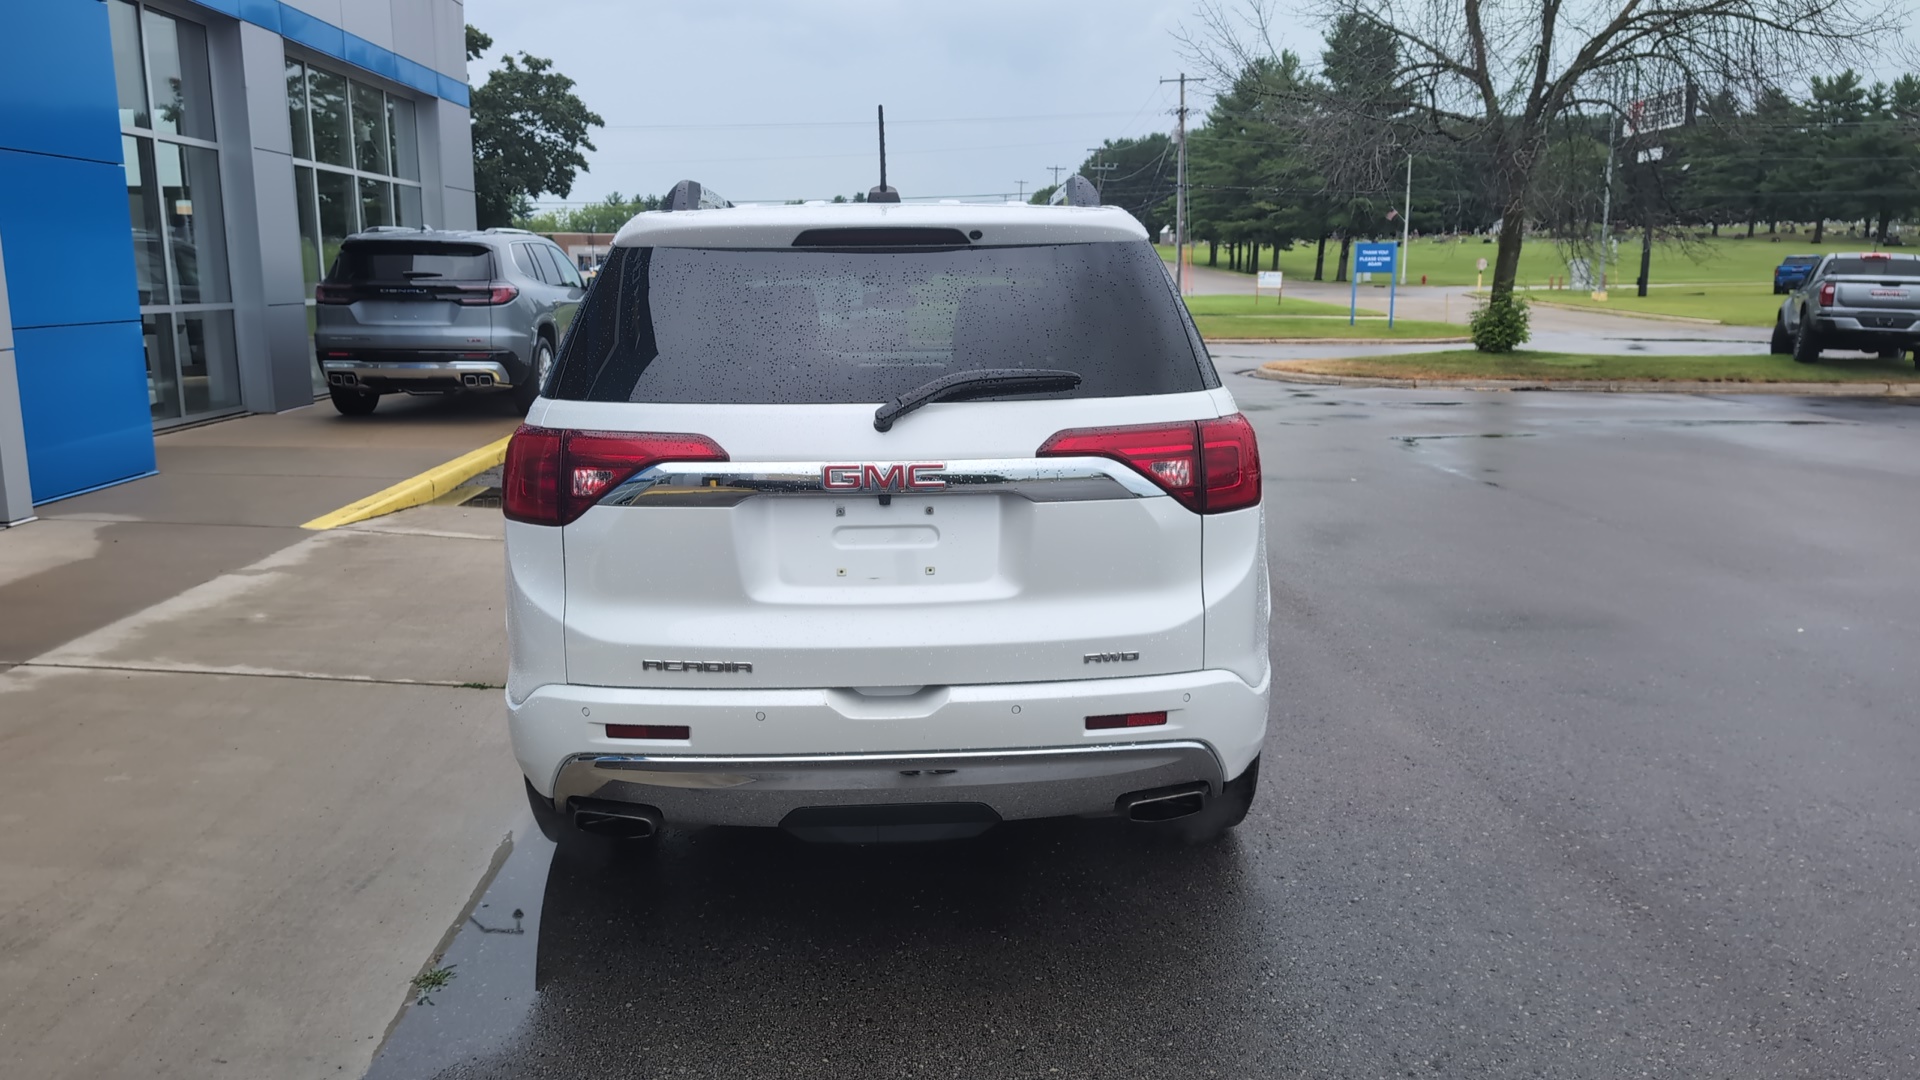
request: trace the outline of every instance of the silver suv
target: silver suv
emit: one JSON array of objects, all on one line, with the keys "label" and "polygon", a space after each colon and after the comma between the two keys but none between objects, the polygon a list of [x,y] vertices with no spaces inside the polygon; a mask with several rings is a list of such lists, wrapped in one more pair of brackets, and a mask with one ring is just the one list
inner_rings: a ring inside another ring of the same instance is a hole
[{"label": "silver suv", "polygon": [[523,412],[534,401],[568,325],[586,292],[580,276],[566,255],[548,239],[522,230],[444,231],[381,227],[346,238],[325,280],[317,286],[316,351],[335,406],[343,415],[371,414],[383,392],[438,393],[458,391],[511,392]]}]

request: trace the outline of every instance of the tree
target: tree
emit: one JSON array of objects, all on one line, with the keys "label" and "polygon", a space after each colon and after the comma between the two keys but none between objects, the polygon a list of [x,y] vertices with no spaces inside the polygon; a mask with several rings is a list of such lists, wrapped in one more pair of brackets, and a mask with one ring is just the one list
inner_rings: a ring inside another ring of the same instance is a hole
[{"label": "tree", "polygon": [[[1320,0],[1319,16],[1330,26],[1365,24],[1392,37],[1399,52],[1390,77],[1402,100],[1366,102],[1356,123],[1390,117],[1407,140],[1421,136],[1443,139],[1485,155],[1484,186],[1502,221],[1491,293],[1504,299],[1514,290],[1532,186],[1557,122],[1594,105],[1620,110],[1628,87],[1759,87],[1781,72],[1837,65],[1841,55],[1898,35],[1901,22],[1875,0],[1598,0],[1570,5],[1563,0]],[[1229,75],[1262,51],[1271,56],[1273,18],[1268,0],[1250,0],[1231,12],[1218,0],[1206,0],[1199,13],[1200,29],[1182,39],[1213,74]]]},{"label": "tree", "polygon": [[[552,70],[551,61],[524,53],[504,57],[500,68],[470,94],[477,212],[480,227],[502,226],[529,213],[531,200],[543,194],[567,196],[577,175],[588,166],[583,151],[596,149],[588,136],[589,128],[605,125],[573,92],[574,80]],[[469,59],[477,59],[493,43],[487,35],[468,26],[467,43]]]},{"label": "tree", "polygon": [[664,203],[662,196],[642,196],[630,198],[613,191],[599,202],[583,206],[550,211],[514,218],[513,225],[544,234],[563,232],[608,233],[616,232],[637,213],[659,209]]},{"label": "tree", "polygon": [[1055,191],[1058,190],[1058,185],[1047,185],[1035,190],[1028,200],[1031,205],[1046,205]]},{"label": "tree", "polygon": [[1100,149],[1080,167],[1081,174],[1094,181],[1101,192],[1101,204],[1118,206],[1132,213],[1154,237],[1171,216],[1161,207],[1173,192],[1176,155],[1172,139],[1165,134],[1155,133],[1142,137],[1104,140]]}]

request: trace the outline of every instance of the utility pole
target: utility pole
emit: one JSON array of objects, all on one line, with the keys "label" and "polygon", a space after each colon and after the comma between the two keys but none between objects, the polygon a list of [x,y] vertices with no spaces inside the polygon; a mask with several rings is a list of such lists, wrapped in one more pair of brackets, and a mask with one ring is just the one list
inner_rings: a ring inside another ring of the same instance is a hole
[{"label": "utility pole", "polygon": [[1048,168],[1053,174],[1053,185],[1056,189],[1059,185],[1059,174],[1069,168],[1068,166],[1048,166],[1044,168]]},{"label": "utility pole", "polygon": [[1024,179],[1016,181],[1019,189],[1019,193],[1017,197],[1020,202],[1024,203],[1026,200],[1024,193],[1024,186],[1026,182]]},{"label": "utility pole", "polygon": [[1160,83],[1178,82],[1179,86],[1178,127],[1177,143],[1178,151],[1176,185],[1176,220],[1175,224],[1176,246],[1176,291],[1184,296],[1184,250],[1187,240],[1187,205],[1188,201],[1186,123],[1188,110],[1185,103],[1187,82],[1203,82],[1199,77],[1191,80],[1182,72],[1176,79],[1160,78]]},{"label": "utility pole", "polygon": [[1104,152],[1104,146],[1094,148],[1088,148],[1088,152],[1094,155],[1095,164],[1088,169],[1095,175],[1088,178],[1095,184],[1097,192],[1102,190],[1105,174],[1116,169],[1117,165],[1110,163],[1101,163],[1101,156]]},{"label": "utility pole", "polygon": [[1617,124],[1617,116],[1610,110],[1609,123],[1608,154],[1604,177],[1603,194],[1603,215],[1600,239],[1600,270],[1598,296],[1604,301],[1607,293],[1608,277],[1607,271],[1611,244],[1610,223],[1611,190],[1614,161],[1615,132]]},{"label": "utility pole", "polygon": [[1407,284],[1407,272],[1408,250],[1410,239],[1410,203],[1413,157],[1409,152],[1407,160],[1407,176],[1402,215],[1403,227],[1403,237],[1399,256],[1400,282],[1403,286]]}]

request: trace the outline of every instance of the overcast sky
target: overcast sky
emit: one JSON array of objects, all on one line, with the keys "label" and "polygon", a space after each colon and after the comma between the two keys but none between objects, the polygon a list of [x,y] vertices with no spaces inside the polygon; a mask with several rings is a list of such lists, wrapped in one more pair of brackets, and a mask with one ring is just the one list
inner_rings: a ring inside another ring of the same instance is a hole
[{"label": "overcast sky", "polygon": [[[877,183],[874,105],[887,106],[889,182],[906,196],[971,196],[1033,189],[1051,180],[1049,165],[1077,166],[1102,139],[1171,129],[1176,89],[1156,83],[1184,67],[1174,33],[1191,12],[1191,0],[892,2],[885,0],[769,0],[652,3],[632,0],[466,0],[467,19],[496,41],[486,59],[469,65],[471,82],[480,85],[504,49],[547,57],[578,83],[577,92],[608,124],[591,135],[598,148],[567,201],[593,201],[609,193],[663,193],[681,178],[696,178],[734,201],[850,196]],[[1291,45],[1318,52],[1318,34],[1303,30]]]}]

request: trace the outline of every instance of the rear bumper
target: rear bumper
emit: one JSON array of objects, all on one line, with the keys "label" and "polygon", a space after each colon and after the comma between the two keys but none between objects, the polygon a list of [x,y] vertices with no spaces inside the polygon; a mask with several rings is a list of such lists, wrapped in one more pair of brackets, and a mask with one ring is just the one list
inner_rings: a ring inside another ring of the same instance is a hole
[{"label": "rear bumper", "polygon": [[1920,320],[1911,314],[1895,312],[1885,313],[1860,312],[1847,314],[1825,314],[1814,317],[1814,325],[1824,344],[1840,347],[1852,346],[1868,350],[1896,346],[1912,347],[1913,343],[1920,342]]},{"label": "rear bumper", "polygon": [[[778,825],[792,811],[806,807],[961,802],[985,804],[1005,819],[1112,813],[1120,795],[1203,780],[1214,795],[1258,755],[1265,733],[1269,685],[1250,686],[1229,671],[1064,682],[930,688],[907,698],[868,697],[844,690],[676,690],[545,685],[508,710],[516,756],[532,784],[564,811],[568,799],[583,797],[654,806],[672,824]],[[606,724],[684,724],[691,738],[675,741],[610,739]],[[1165,726],[1087,731],[1086,716],[1167,711]]]},{"label": "rear bumper", "polygon": [[320,350],[320,364],[330,386],[356,386],[382,391],[475,389],[510,389],[522,364],[511,352],[491,352],[484,356],[441,357],[426,353],[349,352],[346,356],[336,355],[344,350]]},{"label": "rear bumper", "polygon": [[1219,796],[1225,779],[1217,755],[1202,742],[1180,741],[1148,744],[911,755],[834,755],[708,758],[637,755],[579,755],[562,764],[552,798],[559,809],[576,797],[652,806],[672,823],[776,826],[798,809],[896,804],[963,803],[986,805],[1004,820],[1065,816],[1114,811],[1121,795],[1205,781],[1209,796]]}]

